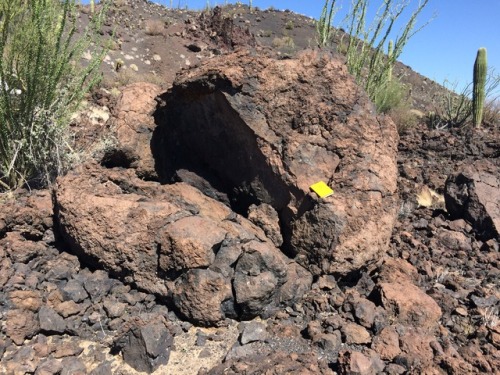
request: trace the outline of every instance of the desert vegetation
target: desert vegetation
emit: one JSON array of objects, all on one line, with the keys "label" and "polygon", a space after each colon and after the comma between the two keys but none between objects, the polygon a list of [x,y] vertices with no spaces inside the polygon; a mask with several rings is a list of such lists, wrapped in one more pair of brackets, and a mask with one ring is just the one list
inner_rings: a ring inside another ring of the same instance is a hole
[{"label": "desert vegetation", "polygon": [[[334,28],[334,19],[342,2],[335,0],[326,0],[323,6],[321,15],[316,24],[318,44],[323,47],[331,45],[335,42],[337,51],[346,56],[347,65],[350,72],[365,89],[379,112],[393,116],[399,128],[406,129],[417,121],[411,110],[411,104],[408,99],[411,87],[401,81],[401,77],[393,77],[393,67],[411,38],[432,20],[428,20],[417,27],[417,19],[429,2],[425,0],[418,1],[416,9],[412,11],[397,40],[389,40],[395,23],[410,5],[411,1],[391,0],[382,2],[373,20],[367,20],[368,0],[353,0],[346,16]],[[480,128],[485,115],[491,124],[498,115],[498,98],[494,95],[500,83],[500,76],[487,67],[486,49],[481,48],[478,52],[470,84],[459,90],[457,84],[446,81],[442,84],[445,89],[436,95],[434,109],[426,114],[429,126],[436,129],[440,129],[470,125]],[[339,32],[340,27],[346,32]]]},{"label": "desert vegetation", "polygon": [[[412,12],[401,33],[394,41],[389,39],[395,24],[410,4],[410,1],[390,0],[382,2],[373,20],[369,21],[367,16],[369,0],[357,0],[352,2],[348,13],[337,28],[344,27],[346,32],[340,38],[337,49],[345,55],[349,71],[360,85],[364,87],[370,97],[374,102],[380,112],[386,112],[401,105],[394,100],[399,97],[404,98],[401,92],[405,89],[392,74],[392,68],[410,39],[430,21],[416,28],[418,16],[428,4],[428,0],[419,1],[416,9]],[[326,0],[321,16],[317,24],[318,42],[322,47],[331,43],[336,32],[332,25],[337,9],[337,0]],[[388,49],[385,54],[386,45]]]},{"label": "desert vegetation", "polygon": [[76,38],[77,9],[74,1],[36,0],[27,2],[22,0],[5,0],[0,3],[0,80],[1,84],[0,91],[0,185],[5,189],[15,188],[23,184],[46,183],[50,181],[65,168],[66,156],[70,149],[67,137],[67,127],[70,117],[78,106],[84,96],[99,80],[98,69],[103,57],[103,50],[94,48],[91,59],[83,67],[80,63],[80,56],[96,41],[97,31],[102,24],[104,11],[94,13],[88,28]]},{"label": "desert vegetation", "polygon": [[[483,78],[485,82],[479,83],[473,81],[462,88],[459,88],[457,83],[448,81],[442,82],[445,89],[433,98],[434,105],[434,109],[427,114],[427,121],[430,128],[437,129],[458,128],[470,125],[478,128],[484,123],[492,125],[499,122],[500,114],[499,96],[496,93],[500,83],[500,76],[493,68],[489,68],[486,72]],[[483,96],[483,105],[480,105],[480,96]],[[478,86],[482,86],[482,94],[481,91]],[[476,90],[473,89],[476,84]]]}]

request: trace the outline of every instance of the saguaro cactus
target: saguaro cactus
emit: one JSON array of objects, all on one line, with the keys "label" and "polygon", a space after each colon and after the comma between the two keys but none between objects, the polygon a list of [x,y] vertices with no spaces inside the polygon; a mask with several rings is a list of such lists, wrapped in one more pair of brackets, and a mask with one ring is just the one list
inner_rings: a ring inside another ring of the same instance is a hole
[{"label": "saguaro cactus", "polygon": [[90,8],[91,14],[94,14],[95,10],[95,0],[90,0]]},{"label": "saguaro cactus", "polygon": [[482,122],[483,116],[485,97],[485,92],[487,69],[487,53],[486,48],[479,48],[475,62],[474,66],[473,79],[473,122],[475,127],[478,128],[480,127]]}]

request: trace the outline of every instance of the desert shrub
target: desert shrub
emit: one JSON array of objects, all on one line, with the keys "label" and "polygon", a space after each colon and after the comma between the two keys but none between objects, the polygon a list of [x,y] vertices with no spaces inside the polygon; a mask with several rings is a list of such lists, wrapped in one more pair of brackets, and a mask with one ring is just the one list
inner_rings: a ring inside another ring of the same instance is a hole
[{"label": "desert shrub", "polygon": [[497,99],[491,99],[487,101],[484,108],[483,123],[487,125],[494,126],[500,126],[500,98],[495,98]]},{"label": "desert shrub", "polygon": [[421,120],[421,116],[414,111],[412,111],[408,105],[400,105],[388,111],[387,114],[391,117],[397,128],[399,134],[403,134],[407,132],[418,125]]},{"label": "desert shrub", "polygon": [[399,134],[402,134],[411,128],[417,125],[419,118],[415,112],[411,110],[411,105],[409,101],[409,91],[407,86],[402,83],[397,79],[386,80],[375,92],[373,100],[377,110],[376,112],[388,114],[396,124]]},{"label": "desert shrub", "polygon": [[[472,124],[472,83],[467,85],[459,91],[457,88],[459,84],[446,81],[443,84],[444,90],[433,98],[434,105],[434,109],[428,116],[428,123],[431,128],[440,129],[465,126]],[[500,85],[500,75],[496,74],[493,69],[489,69],[486,78],[485,93],[486,101],[484,118],[483,122],[487,123],[491,123],[491,116],[495,117],[495,102],[498,102],[498,88]]]},{"label": "desert shrub", "polygon": [[[425,26],[428,22],[419,28],[415,28],[418,16],[427,5],[430,0],[419,0],[417,8],[410,14],[409,19],[402,29],[400,35],[394,41],[390,52],[387,56],[384,52],[385,46],[389,44],[389,37],[393,28],[403,14],[406,14],[410,0],[384,0],[377,11],[373,20],[367,24],[367,16],[369,4],[369,0],[352,0],[350,9],[342,24],[345,25],[346,34],[340,41],[338,48],[346,57],[349,72],[353,75],[358,83],[364,87],[371,99],[375,101],[381,86],[386,85],[386,80],[390,79],[392,67],[399,57],[410,38]],[[321,46],[328,44],[333,33],[331,24],[337,10],[335,6],[336,0],[326,0],[321,17],[317,24],[319,42]]]},{"label": "desert shrub", "polygon": [[277,37],[273,39],[272,46],[279,49],[282,48],[294,49],[295,48],[295,44],[293,38],[289,36],[284,36],[280,38]]},{"label": "desert shrub", "polygon": [[136,72],[128,68],[126,69],[120,69],[116,74],[114,84],[115,87],[121,87],[126,86],[130,84],[135,83],[140,81],[139,76]]},{"label": "desert shrub", "polygon": [[471,120],[472,110],[472,102],[470,98],[471,86],[469,85],[465,87],[461,90],[457,90],[457,83],[451,83],[446,80],[443,84],[445,91],[436,95],[433,99],[434,106],[434,110],[428,114],[427,120],[430,127],[436,129],[442,129],[452,127],[459,127],[464,125]]},{"label": "desert shrub", "polygon": [[367,27],[366,23],[368,0],[357,0],[353,3],[346,22],[348,26],[346,30],[349,35],[346,56],[348,68],[359,84],[362,84],[369,95],[373,100],[380,86],[389,78],[392,67],[401,54],[409,39],[425,25],[415,29],[416,22],[418,16],[428,3],[429,0],[420,0],[417,8],[413,12],[402,30],[401,35],[394,40],[389,57],[384,54],[384,48],[389,42],[389,36],[394,25],[409,5],[409,1],[393,0],[385,0],[379,9],[373,21]]},{"label": "desert shrub", "polygon": [[163,21],[156,19],[150,19],[145,22],[145,33],[152,36],[164,34],[165,24]]},{"label": "desert shrub", "polygon": [[127,1],[125,0],[111,0],[112,5],[116,7],[121,7],[125,5],[126,5]]},{"label": "desert shrub", "polygon": [[382,113],[386,113],[393,109],[397,108],[403,104],[408,93],[408,88],[397,79],[391,79],[384,82],[374,90],[372,99],[376,107],[378,112]]},{"label": "desert shrub", "polygon": [[337,11],[335,4],[336,0],[326,0],[322,10],[321,16],[316,24],[317,35],[318,45],[321,47],[327,46],[332,37],[333,31],[332,22],[333,24],[333,19]]},{"label": "desert shrub", "polygon": [[71,115],[77,108],[83,98],[99,80],[98,68],[104,56],[104,51],[95,46],[91,59],[85,62],[85,66],[80,65],[80,57],[93,43],[98,47],[97,32],[102,24],[105,7],[99,12],[94,14],[88,27],[77,37],[76,33],[77,11],[75,0],[1,0],[0,5],[0,184],[4,189],[15,188],[25,183],[48,182],[65,168],[65,158],[70,148],[67,139],[67,127]]}]

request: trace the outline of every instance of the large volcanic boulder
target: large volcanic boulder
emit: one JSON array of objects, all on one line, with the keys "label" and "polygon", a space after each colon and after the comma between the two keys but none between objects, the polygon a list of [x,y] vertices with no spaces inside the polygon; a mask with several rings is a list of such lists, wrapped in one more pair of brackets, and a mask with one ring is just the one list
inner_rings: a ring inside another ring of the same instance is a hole
[{"label": "large volcanic boulder", "polygon": [[54,195],[56,220],[61,234],[67,245],[87,263],[93,263],[143,290],[169,298],[184,317],[202,325],[214,325],[227,317],[248,318],[272,312],[278,305],[295,303],[311,287],[312,275],[283,254],[266,236],[263,230],[230,210],[227,206],[203,194],[195,188],[184,183],[164,185],[139,179],[133,169],[106,169],[93,165],[85,165],[59,180]]},{"label": "large volcanic boulder", "polygon": [[[193,69],[181,72],[172,88],[160,97],[160,106],[155,115],[158,126],[153,134],[152,147],[158,175],[163,183],[181,180],[178,171],[188,171],[203,180],[212,197],[214,190],[227,199],[233,210],[245,216],[252,205],[268,204],[278,213],[283,239],[282,251],[297,260],[315,274],[332,273],[349,274],[378,259],[385,250],[394,224],[397,208],[396,177],[396,158],[398,135],[394,124],[388,117],[377,116],[366,94],[356,85],[342,61],[313,52],[306,52],[299,59],[277,60],[260,53],[242,51],[212,59]],[[310,185],[322,180],[332,186],[336,193],[322,200],[309,192]]]}]

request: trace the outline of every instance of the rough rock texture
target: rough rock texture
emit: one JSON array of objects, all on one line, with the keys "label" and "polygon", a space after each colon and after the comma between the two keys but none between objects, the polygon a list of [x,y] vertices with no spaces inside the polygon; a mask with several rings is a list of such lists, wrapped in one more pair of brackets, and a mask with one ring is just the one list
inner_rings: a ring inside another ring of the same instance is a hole
[{"label": "rough rock texture", "polygon": [[384,307],[392,321],[396,321],[402,324],[417,327],[425,331],[433,331],[437,326],[442,314],[441,308],[432,297],[427,294],[414,284],[418,282],[418,275],[417,271],[411,264],[404,260],[398,259],[386,258],[378,268],[378,282],[371,294],[370,297]]},{"label": "rough rock texture", "polygon": [[[277,249],[261,229],[242,217],[233,213],[227,206],[204,195],[198,190],[183,183],[164,185],[139,179],[132,169],[104,169],[94,165],[89,165],[58,180],[58,187],[55,193],[55,208],[58,225],[63,238],[77,254],[146,291],[171,297],[180,313],[191,320],[206,325],[215,324],[227,317],[252,317],[263,313],[282,303],[291,303],[299,299],[312,283],[311,275]],[[101,283],[96,279],[94,285],[83,285],[92,298],[98,298],[102,290],[113,286]],[[82,289],[74,282],[68,291],[77,303]],[[297,273],[305,276],[296,279]]]},{"label": "rough rock texture", "polygon": [[[217,45],[218,47],[231,50],[240,47],[256,46],[256,42],[255,38],[248,28],[244,28],[234,24],[232,17],[228,17],[223,14],[222,8],[217,6],[213,10],[212,12],[204,12],[199,16],[198,23],[199,24],[194,27],[188,23],[186,28],[188,32],[197,38],[204,38],[209,37],[211,41]],[[195,51],[202,48],[196,46],[196,42],[190,45],[190,48]]]},{"label": "rough rock texture", "polygon": [[375,375],[377,372],[373,365],[372,361],[366,356],[360,352],[351,350],[347,350],[340,353],[339,358],[339,366],[342,374],[359,375]]},{"label": "rough rock texture", "polygon": [[312,375],[332,375],[335,373],[329,367],[324,359],[318,359],[316,355],[312,353],[304,353],[298,354],[296,353],[288,354],[281,351],[277,351],[266,355],[256,355],[249,357],[244,357],[233,360],[227,360],[225,363],[211,369],[207,375],[214,375],[223,374],[232,375],[241,374],[252,375],[267,374],[272,375],[289,374]]},{"label": "rough rock texture", "polygon": [[398,321],[404,324],[412,325],[432,330],[436,327],[439,320],[442,314],[440,307],[435,301],[418,287],[408,282],[403,282],[397,283],[380,283],[377,288],[376,292],[386,310],[390,312]]},{"label": "rough rock texture", "polygon": [[[23,195],[16,197],[16,202],[7,202],[2,205],[2,210],[0,210],[0,237],[2,238],[11,231],[21,233],[24,240],[40,240],[52,226],[52,205],[50,191],[37,191],[32,196]],[[20,253],[16,252],[16,257],[23,257],[30,258],[29,250],[22,248],[25,246],[19,246]],[[39,245],[29,244],[29,249],[33,246],[44,246]],[[7,248],[11,245],[7,243],[3,245]]]},{"label": "rough rock texture", "polygon": [[138,371],[150,373],[154,371],[161,365],[168,363],[171,347],[173,343],[173,337],[162,320],[157,319],[149,322],[144,322],[140,320],[134,320],[128,323],[124,333],[115,341],[115,347],[120,350],[126,363]]},{"label": "rough rock texture", "polygon": [[108,167],[123,167],[136,169],[137,175],[143,178],[152,178],[155,176],[154,165],[154,161],[151,154],[150,145],[151,137],[155,126],[152,115],[156,107],[155,97],[161,92],[159,87],[153,84],[140,82],[132,84],[124,88],[113,112],[114,116],[111,122],[111,128],[116,144],[110,147],[105,153],[103,157],[102,163]]},{"label": "rough rock texture", "polygon": [[[277,60],[261,55],[254,56],[249,52],[238,52],[209,60],[199,67],[180,74],[171,90],[161,96],[162,105],[155,115],[157,123],[152,142],[157,172],[162,182],[174,182],[177,170],[188,170],[200,176],[216,189],[226,194],[234,210],[245,215],[251,205],[264,203],[272,206],[279,216],[284,241],[283,250],[294,256],[315,274],[330,273],[348,274],[377,259],[386,248],[396,215],[396,146],[398,138],[395,126],[389,118],[375,116],[373,107],[364,93],[359,89],[341,61],[309,52],[299,59]],[[309,186],[321,180],[329,183],[335,191],[334,195],[320,200],[309,191]]]},{"label": "rough rock texture", "polygon": [[499,238],[500,234],[500,168],[487,160],[483,160],[464,167],[462,171],[447,178],[445,189],[445,197],[446,207],[451,216],[455,218],[462,218],[468,221],[473,225],[475,230],[482,239],[487,240],[493,238]]}]

